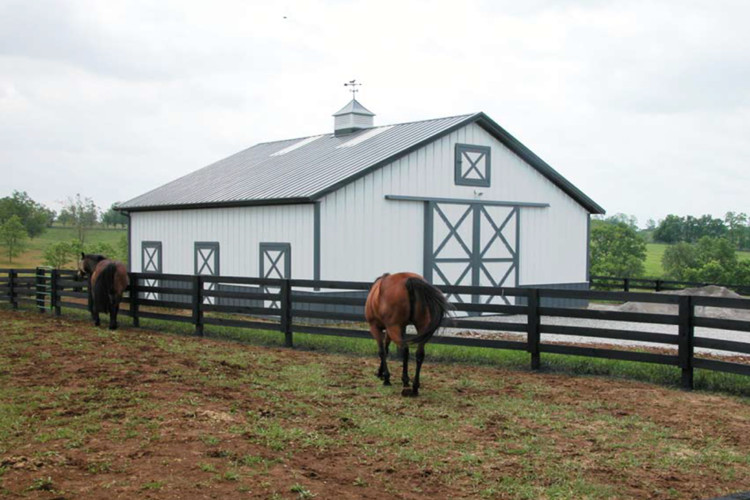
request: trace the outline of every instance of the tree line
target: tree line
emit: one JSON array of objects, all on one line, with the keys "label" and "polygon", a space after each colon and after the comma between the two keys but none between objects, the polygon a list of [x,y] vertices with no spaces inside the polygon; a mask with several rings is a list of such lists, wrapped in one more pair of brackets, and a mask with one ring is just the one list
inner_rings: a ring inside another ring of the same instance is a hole
[{"label": "tree line", "polygon": [[12,195],[0,198],[0,245],[11,264],[13,258],[18,257],[27,247],[29,238],[36,238],[55,223],[76,228],[76,244],[69,244],[70,252],[74,252],[78,247],[84,248],[86,232],[91,228],[103,226],[110,227],[125,226],[128,218],[116,210],[116,203],[106,211],[102,211],[91,199],[78,194],[74,197],[68,197],[59,214],[53,210],[30,198],[26,192],[13,191]]},{"label": "tree line", "polygon": [[653,242],[672,244],[683,242],[688,243],[696,243],[703,237],[716,238],[725,238],[736,250],[750,250],[750,221],[746,213],[727,212],[723,220],[707,215],[696,217],[689,215],[682,217],[671,214],[657,224],[651,224]]},{"label": "tree line", "polygon": [[706,215],[699,217],[670,215],[658,224],[650,223],[647,230],[639,231],[635,217],[619,214],[606,218],[600,217],[592,220],[590,244],[591,273],[595,275],[636,278],[645,276],[646,243],[649,236],[655,241],[671,244],[665,249],[661,262],[664,273],[660,278],[684,281],[742,285],[750,283],[750,261],[738,259],[737,250],[749,248],[750,231],[747,214],[729,212],[723,220]]}]

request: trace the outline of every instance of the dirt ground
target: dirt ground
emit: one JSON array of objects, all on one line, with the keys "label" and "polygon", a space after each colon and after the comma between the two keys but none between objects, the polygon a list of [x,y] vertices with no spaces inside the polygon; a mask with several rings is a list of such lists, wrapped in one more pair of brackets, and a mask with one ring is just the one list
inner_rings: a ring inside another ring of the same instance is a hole
[{"label": "dirt ground", "polygon": [[[83,322],[34,313],[0,310],[0,427],[0,495],[9,498],[421,498],[577,498],[706,498],[750,489],[750,406],[747,401],[718,394],[692,393],[630,381],[498,370],[491,367],[425,363],[423,394],[418,398],[400,398],[400,388],[382,388],[374,377],[377,359],[256,346],[162,334],[127,328],[111,333]],[[419,434],[388,434],[384,440],[365,430],[378,424],[377,411],[393,412],[381,418],[396,426],[422,418],[421,425],[450,427],[431,449],[422,449],[423,456],[404,455],[407,448],[420,446]],[[305,367],[294,375],[300,382],[282,377],[281,367]],[[539,414],[514,414],[511,408],[526,405]],[[272,378],[279,390],[267,390],[265,376]],[[527,454],[514,447],[522,441],[532,448]],[[600,486],[578,490],[579,482]],[[303,430],[302,434],[289,434],[292,427]],[[312,377],[323,366],[322,377]]]}]

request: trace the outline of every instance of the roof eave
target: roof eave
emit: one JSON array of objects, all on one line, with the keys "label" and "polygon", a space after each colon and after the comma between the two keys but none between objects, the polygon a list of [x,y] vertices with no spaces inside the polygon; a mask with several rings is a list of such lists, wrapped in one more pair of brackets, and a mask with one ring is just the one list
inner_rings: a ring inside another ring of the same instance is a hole
[{"label": "roof eave", "polygon": [[521,158],[532,166],[592,214],[606,214],[605,209],[599,205],[590,198],[558,172],[509,133],[483,112],[475,114],[472,121],[476,121],[479,125],[505,145]]},{"label": "roof eave", "polygon": [[252,206],[287,205],[315,203],[315,200],[308,197],[300,197],[298,198],[262,199],[258,200],[241,200],[217,202],[191,203],[156,205],[128,207],[120,207],[116,210],[125,213],[156,211],[186,210],[193,209],[222,208],[230,208]]}]

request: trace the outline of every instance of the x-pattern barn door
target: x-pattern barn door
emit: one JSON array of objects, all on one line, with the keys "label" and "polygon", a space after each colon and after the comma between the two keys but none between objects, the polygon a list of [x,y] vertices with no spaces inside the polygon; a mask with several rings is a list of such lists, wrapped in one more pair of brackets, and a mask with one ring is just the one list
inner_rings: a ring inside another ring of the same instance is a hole
[{"label": "x-pattern barn door", "polygon": [[[289,279],[291,276],[291,245],[288,243],[260,243],[260,275],[263,278],[280,279]],[[281,308],[278,300],[272,301],[264,301],[264,307],[271,308]],[[263,293],[279,293],[280,288],[264,286]]]},{"label": "x-pattern barn door", "polygon": [[[219,242],[195,242],[195,256],[194,260],[195,266],[195,274],[207,276],[219,276]],[[216,304],[216,298],[208,296],[203,299],[203,304]],[[216,289],[216,283],[204,283],[204,290],[212,291]]]},{"label": "x-pattern barn door", "polygon": [[[147,273],[162,273],[162,246],[161,242],[147,241],[142,241],[142,272]],[[154,292],[147,291],[143,294],[143,298],[153,300],[159,300],[159,294]],[[148,287],[159,287],[159,280],[155,279],[145,279],[144,284]]]},{"label": "x-pattern barn door", "polygon": [[[475,203],[470,204],[431,202],[426,202],[425,278],[436,284],[471,286],[489,286],[494,287],[517,286],[518,274],[518,207],[512,207]],[[452,299],[460,302],[511,303],[505,296],[490,296],[485,300],[476,295],[471,296],[455,294],[449,294]]]}]

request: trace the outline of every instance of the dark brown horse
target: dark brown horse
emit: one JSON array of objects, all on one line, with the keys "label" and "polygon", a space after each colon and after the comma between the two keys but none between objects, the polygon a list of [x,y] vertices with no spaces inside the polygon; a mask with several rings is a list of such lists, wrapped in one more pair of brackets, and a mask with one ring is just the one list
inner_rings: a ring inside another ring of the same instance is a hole
[{"label": "dark brown horse", "polygon": [[113,330],[117,328],[117,317],[122,296],[129,284],[127,269],[123,263],[108,259],[102,255],[88,254],[81,253],[81,258],[78,264],[78,271],[79,277],[88,277],[89,290],[88,307],[96,326],[100,325],[99,313],[104,312],[110,315],[109,329]]},{"label": "dark brown horse", "polygon": [[[369,292],[365,308],[365,316],[371,332],[379,346],[380,366],[376,375],[382,379],[385,385],[390,385],[390,375],[386,360],[391,340],[400,348],[403,364],[402,380],[403,384],[402,396],[417,396],[420,385],[420,373],[425,354],[424,346],[430,339],[451,307],[442,293],[418,274],[404,272],[395,274],[385,274],[375,281]],[[409,344],[417,344],[416,359],[416,371],[411,390],[408,372]],[[406,326],[413,323],[417,331],[417,336],[407,340],[405,336]]]}]

